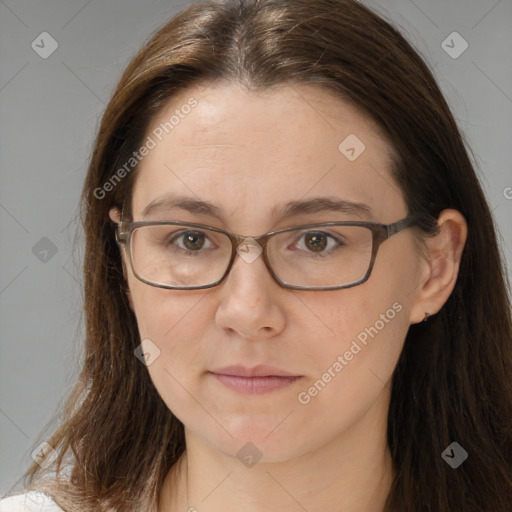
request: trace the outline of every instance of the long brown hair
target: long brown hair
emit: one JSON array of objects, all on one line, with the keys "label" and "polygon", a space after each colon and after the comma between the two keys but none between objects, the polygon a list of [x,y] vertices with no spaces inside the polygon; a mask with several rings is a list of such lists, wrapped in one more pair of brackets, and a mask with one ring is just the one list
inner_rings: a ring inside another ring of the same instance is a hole
[{"label": "long brown hair", "polygon": [[[155,510],[163,479],[185,449],[183,425],[163,403],[145,368],[132,352],[140,343],[136,321],[127,299],[120,255],[108,209],[130,200],[136,167],[110,187],[104,186],[142,144],[150,122],[172,95],[196,83],[240,83],[252,90],[262,90],[285,82],[316,84],[355,104],[379,124],[395,151],[392,173],[404,193],[409,214],[419,216],[424,235],[435,233],[438,214],[447,207],[460,211],[467,221],[469,232],[455,288],[442,310],[427,322],[411,326],[393,378],[387,437],[396,472],[384,512],[507,512],[512,504],[512,331],[510,287],[503,257],[499,250],[494,221],[456,123],[429,68],[396,29],[355,0],[213,0],[192,5],[161,28],[138,53],[125,70],[103,115],[81,196],[81,214],[86,240],[84,267],[85,354],[80,376],[62,412],[61,424],[47,442],[60,453],[50,480],[36,462],[25,472],[25,486],[48,491],[67,512]],[[453,441],[468,451],[468,460],[454,470],[440,456]]]}]

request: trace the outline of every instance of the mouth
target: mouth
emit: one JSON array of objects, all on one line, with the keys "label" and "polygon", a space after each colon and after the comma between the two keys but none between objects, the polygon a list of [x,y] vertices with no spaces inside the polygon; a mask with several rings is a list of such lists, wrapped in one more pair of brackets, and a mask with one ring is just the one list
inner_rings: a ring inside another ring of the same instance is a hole
[{"label": "mouth", "polygon": [[261,365],[252,368],[248,368],[241,366],[232,366],[209,372],[214,378],[230,389],[243,394],[264,394],[284,388],[292,384],[303,377],[299,375],[295,375],[280,369],[268,366]]}]

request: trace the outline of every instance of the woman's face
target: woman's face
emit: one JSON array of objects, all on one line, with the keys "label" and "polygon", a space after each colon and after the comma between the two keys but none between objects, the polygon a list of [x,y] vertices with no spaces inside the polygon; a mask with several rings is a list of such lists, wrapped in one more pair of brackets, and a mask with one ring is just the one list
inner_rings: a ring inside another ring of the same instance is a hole
[{"label": "woman's face", "polygon": [[[311,291],[284,289],[273,280],[260,255],[251,261],[238,255],[227,279],[214,288],[188,291],[164,289],[147,285],[135,278],[125,259],[132,306],[137,319],[141,340],[152,340],[144,349],[150,353],[148,371],[160,396],[189,431],[220,452],[233,456],[250,441],[267,461],[287,460],[310,452],[342,438],[369,417],[382,418],[389,404],[389,383],[410,324],[419,321],[414,299],[423,269],[410,228],[382,243],[369,281],[355,287],[332,291]],[[406,217],[406,206],[398,185],[391,179],[388,147],[375,125],[349,104],[314,86],[290,85],[255,94],[235,85],[188,89],[172,99],[147,132],[155,144],[142,159],[133,191],[133,220],[175,220],[205,224],[249,237],[291,226],[318,222],[367,220],[388,224]],[[278,213],[288,202],[307,201],[320,197],[366,204],[374,214],[343,211],[307,211],[282,219]],[[173,197],[208,202],[218,208],[219,218],[203,209],[194,212],[174,207],[155,209],[146,217],[141,213],[151,201]],[[219,376],[227,366],[241,366],[249,371],[262,364],[276,368],[267,374],[287,374],[297,378],[255,379]]]}]

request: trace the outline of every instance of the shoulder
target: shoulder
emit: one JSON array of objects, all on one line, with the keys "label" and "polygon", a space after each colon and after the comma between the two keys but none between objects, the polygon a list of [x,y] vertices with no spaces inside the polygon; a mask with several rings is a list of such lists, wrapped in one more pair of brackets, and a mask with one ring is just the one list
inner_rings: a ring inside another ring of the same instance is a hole
[{"label": "shoulder", "polygon": [[39,491],[29,491],[24,493],[0,499],[0,512],[64,512],[59,506],[58,507],[51,497]]}]

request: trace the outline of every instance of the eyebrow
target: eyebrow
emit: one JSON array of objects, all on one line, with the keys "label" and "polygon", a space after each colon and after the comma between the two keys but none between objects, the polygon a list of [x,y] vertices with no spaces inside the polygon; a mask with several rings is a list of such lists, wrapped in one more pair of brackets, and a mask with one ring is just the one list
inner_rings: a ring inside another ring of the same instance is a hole
[{"label": "eyebrow", "polygon": [[[313,199],[292,201],[281,205],[275,205],[271,212],[272,218],[276,217],[281,220],[291,217],[302,215],[310,215],[325,212],[335,212],[355,215],[361,218],[368,219],[373,219],[373,210],[367,204],[331,197],[317,197]],[[208,202],[189,197],[182,197],[166,196],[152,201],[146,206],[142,212],[143,219],[147,217],[152,213],[178,208],[194,214],[201,214],[213,217],[225,222],[225,217],[223,209]]]}]

